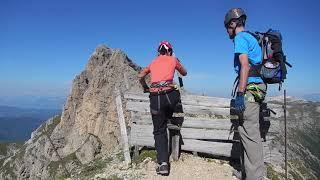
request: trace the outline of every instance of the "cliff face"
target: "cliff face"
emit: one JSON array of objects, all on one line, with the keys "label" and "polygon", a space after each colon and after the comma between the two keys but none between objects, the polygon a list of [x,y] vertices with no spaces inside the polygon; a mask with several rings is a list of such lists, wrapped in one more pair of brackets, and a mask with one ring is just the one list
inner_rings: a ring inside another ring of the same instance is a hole
[{"label": "cliff face", "polygon": [[[102,45],[97,48],[91,56],[85,69],[81,74],[76,76],[73,82],[71,92],[63,108],[62,116],[57,116],[49,120],[35,131],[30,138],[16,154],[5,160],[2,167],[0,167],[0,179],[19,179],[23,178],[36,179],[47,179],[54,176],[52,174],[59,168],[65,168],[55,162],[65,161],[65,167],[70,170],[78,165],[85,164],[91,161],[96,157],[110,154],[119,150],[120,134],[119,126],[117,119],[114,90],[116,86],[122,93],[128,90],[133,91],[141,91],[139,85],[137,76],[138,72],[141,68],[135,64],[120,50],[112,49]],[[57,153],[53,147],[57,148]]]},{"label": "cliff face", "polygon": [[137,71],[141,68],[134,64],[127,58],[125,54],[118,50],[113,50],[103,46],[97,48],[91,57],[84,71],[76,77],[73,83],[71,94],[68,98],[62,113],[61,122],[54,131],[53,139],[62,139],[67,142],[61,149],[61,154],[67,154],[78,149],[80,144],[82,144],[88,137],[88,135],[93,135],[97,137],[101,144],[101,152],[104,153],[110,152],[117,149],[119,133],[116,111],[114,91],[116,86],[122,92],[123,92],[129,89],[135,91],[139,90],[137,75]]},{"label": "cliff face", "polygon": [[[287,147],[288,171],[290,179],[318,179],[320,176],[320,109],[320,103],[314,102],[288,97],[287,100]],[[272,146],[278,151],[277,156],[266,156],[270,158],[272,166],[278,166],[278,171],[281,172],[284,177],[284,153],[285,149],[284,142],[285,142],[284,135],[284,125],[283,102],[283,97],[274,97],[269,99],[268,103],[269,107],[277,113],[269,118],[272,126],[276,125],[278,129],[274,139],[272,141]],[[276,122],[276,124],[272,124],[272,122]]]}]

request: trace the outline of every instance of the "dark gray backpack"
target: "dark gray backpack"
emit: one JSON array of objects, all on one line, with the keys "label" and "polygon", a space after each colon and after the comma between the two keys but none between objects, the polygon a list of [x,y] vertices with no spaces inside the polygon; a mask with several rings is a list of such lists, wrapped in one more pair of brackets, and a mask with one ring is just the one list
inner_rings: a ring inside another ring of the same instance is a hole
[{"label": "dark gray backpack", "polygon": [[286,65],[292,68],[292,65],[288,63],[282,49],[282,36],[280,32],[275,30],[269,29],[266,33],[256,32],[254,33],[246,31],[250,34],[256,38],[259,44],[262,49],[263,58],[262,59],[262,64],[258,65],[251,66],[249,74],[250,77],[261,77],[266,84],[274,84],[279,83],[279,91],[281,86],[281,85],[287,77],[287,70]]}]

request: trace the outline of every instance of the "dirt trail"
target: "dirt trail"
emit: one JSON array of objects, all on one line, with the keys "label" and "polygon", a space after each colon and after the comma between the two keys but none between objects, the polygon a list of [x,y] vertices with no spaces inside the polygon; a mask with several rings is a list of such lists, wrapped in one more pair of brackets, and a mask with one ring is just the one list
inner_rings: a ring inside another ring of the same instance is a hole
[{"label": "dirt trail", "polygon": [[227,161],[208,159],[203,158],[194,156],[189,154],[182,154],[181,158],[177,161],[171,163],[171,171],[169,176],[160,176],[155,173],[155,168],[156,164],[152,161],[146,162],[141,166],[142,171],[141,172],[141,179],[152,180],[192,180],[198,179],[205,180],[215,179],[216,180],[235,180],[236,178],[232,176],[233,167],[231,167]]},{"label": "dirt trail", "polygon": [[86,179],[99,180],[112,179],[135,180],[213,180],[234,180],[238,179],[232,176],[233,168],[234,167],[230,166],[228,161],[206,158],[191,155],[191,154],[182,153],[180,159],[177,161],[171,162],[171,171],[169,176],[165,176],[157,175],[155,171],[156,164],[151,157],[146,157],[141,163],[130,166],[129,167],[125,165],[124,161],[120,162],[113,162],[104,169],[102,174],[97,174],[92,178],[88,178]]}]

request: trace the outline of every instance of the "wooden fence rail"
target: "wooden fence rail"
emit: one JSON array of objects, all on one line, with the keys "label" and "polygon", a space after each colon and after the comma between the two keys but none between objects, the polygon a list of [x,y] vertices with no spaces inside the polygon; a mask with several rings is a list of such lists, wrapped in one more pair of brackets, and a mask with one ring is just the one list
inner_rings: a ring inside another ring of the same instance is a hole
[{"label": "wooden fence rail", "polygon": [[[206,153],[218,156],[237,158],[239,157],[239,136],[237,132],[238,121],[235,117],[230,115],[230,99],[195,95],[183,95],[181,96],[184,112],[184,120],[180,132],[181,137],[173,136],[172,143],[173,150],[176,154],[180,149],[187,151]],[[122,95],[126,102],[124,105],[126,110],[130,115],[128,120],[129,124],[128,132],[129,146],[140,146],[154,147],[153,129],[149,106],[149,99],[147,94],[128,92]],[[268,130],[268,132],[277,132],[277,129],[279,122],[274,121]],[[267,139],[269,141],[273,139],[272,133],[268,133]],[[173,159],[177,159],[177,153]]]}]

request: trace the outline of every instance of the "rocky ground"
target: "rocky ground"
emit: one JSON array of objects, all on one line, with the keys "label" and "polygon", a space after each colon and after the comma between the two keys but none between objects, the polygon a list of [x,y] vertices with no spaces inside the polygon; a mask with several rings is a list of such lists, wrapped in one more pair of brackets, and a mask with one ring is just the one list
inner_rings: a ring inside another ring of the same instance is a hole
[{"label": "rocky ground", "polygon": [[234,167],[230,166],[228,161],[221,160],[217,160],[208,158],[197,157],[192,155],[183,153],[179,160],[171,163],[171,171],[169,176],[161,176],[156,174],[155,170],[156,164],[152,157],[147,157],[141,162],[136,165],[127,168],[124,164],[118,165],[115,164],[110,166],[103,170],[105,172],[95,175],[92,179],[96,180],[103,179],[134,179],[159,180],[163,179],[168,180],[178,180],[176,179],[191,180],[198,179],[204,180],[208,179],[223,180],[232,180],[237,178],[232,176],[233,168]]}]

